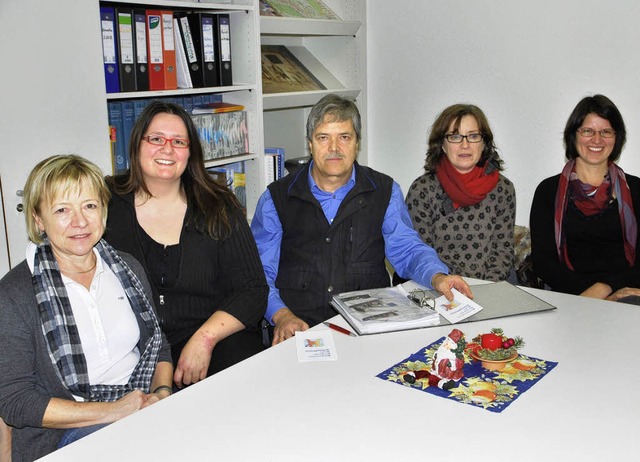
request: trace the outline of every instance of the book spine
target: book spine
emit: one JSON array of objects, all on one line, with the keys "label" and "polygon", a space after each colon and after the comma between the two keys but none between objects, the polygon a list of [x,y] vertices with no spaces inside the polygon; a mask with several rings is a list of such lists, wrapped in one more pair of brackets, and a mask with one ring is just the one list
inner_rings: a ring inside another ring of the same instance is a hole
[{"label": "book spine", "polygon": [[276,168],[275,178],[276,180],[281,178],[284,176],[285,168],[284,169],[285,155],[284,148],[274,147],[265,147],[265,155],[271,155],[276,158],[275,163],[275,170]]},{"label": "book spine", "polygon": [[114,127],[115,133],[115,158],[113,163],[114,165],[114,174],[124,173],[127,169],[126,150],[126,141],[124,138],[124,118],[122,106],[121,102],[108,102],[108,122],[110,126]]}]

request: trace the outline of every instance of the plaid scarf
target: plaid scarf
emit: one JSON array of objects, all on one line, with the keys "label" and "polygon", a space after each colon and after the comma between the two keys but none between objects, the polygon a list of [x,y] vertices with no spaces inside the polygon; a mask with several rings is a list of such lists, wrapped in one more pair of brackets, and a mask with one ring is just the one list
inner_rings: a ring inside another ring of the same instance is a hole
[{"label": "plaid scarf", "polygon": [[138,278],[110,245],[102,239],[95,246],[100,256],[118,278],[125,292],[134,313],[142,319],[152,335],[146,345],[140,346],[141,355],[139,361],[132,373],[128,383],[124,385],[89,385],[87,366],[78,331],[64,283],[47,236],[38,247],[35,254],[32,281],[37,300],[40,319],[50,358],[61,381],[72,394],[83,398],[88,401],[114,401],[135,389],[140,389],[148,394],[158,357],[161,344],[161,331],[154,312]]},{"label": "plaid scarf", "polygon": [[[585,215],[592,215],[604,210],[612,198],[611,191],[613,190],[617,199],[624,244],[625,256],[630,267],[634,267],[636,254],[637,226],[630,190],[623,170],[614,163],[609,161],[608,170],[608,179],[601,185],[600,192],[596,191],[591,188],[585,188],[575,172],[575,160],[571,160],[564,167],[560,177],[559,184],[555,200],[555,215],[554,219],[556,247],[560,261],[565,263],[570,270],[574,269],[568,257],[566,238],[563,232],[564,217],[570,195],[576,205]],[[606,191],[606,197],[602,199]]]}]

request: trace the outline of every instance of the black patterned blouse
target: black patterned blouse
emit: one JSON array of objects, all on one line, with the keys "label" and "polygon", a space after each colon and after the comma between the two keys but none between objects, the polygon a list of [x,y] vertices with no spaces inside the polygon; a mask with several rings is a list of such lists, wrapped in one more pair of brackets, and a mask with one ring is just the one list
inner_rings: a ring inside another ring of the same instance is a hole
[{"label": "black patterned blouse", "polygon": [[420,175],[412,184],[405,199],[415,228],[425,242],[434,248],[444,263],[448,265],[452,274],[493,281],[506,280],[514,266],[514,230],[516,206],[515,189],[512,183],[501,174],[498,183],[482,202],[471,206],[453,209],[451,202],[434,173]]}]

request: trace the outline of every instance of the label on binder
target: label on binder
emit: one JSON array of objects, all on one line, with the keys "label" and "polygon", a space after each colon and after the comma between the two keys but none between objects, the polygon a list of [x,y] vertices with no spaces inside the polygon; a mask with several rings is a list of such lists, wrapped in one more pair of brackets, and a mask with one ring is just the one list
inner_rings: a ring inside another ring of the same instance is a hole
[{"label": "label on binder", "polygon": [[163,62],[162,30],[161,23],[161,19],[159,15],[155,15],[148,18],[149,32],[149,58],[151,64],[162,64]]}]

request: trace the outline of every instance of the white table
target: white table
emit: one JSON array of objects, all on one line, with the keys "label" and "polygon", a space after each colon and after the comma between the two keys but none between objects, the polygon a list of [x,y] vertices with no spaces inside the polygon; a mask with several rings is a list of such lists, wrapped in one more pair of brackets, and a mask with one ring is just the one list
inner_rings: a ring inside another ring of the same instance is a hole
[{"label": "white table", "polygon": [[[295,340],[289,340],[46,457],[45,461],[175,461],[179,460],[256,461],[356,461],[364,460],[499,461],[591,461],[636,460],[640,452],[640,371],[637,353],[640,307],[532,289],[526,289],[556,306],[558,310],[458,325],[468,339],[499,326],[509,335],[520,335],[527,341],[522,353],[560,364],[500,414],[381,380],[375,375],[450,332],[451,325],[355,338],[333,332],[340,360],[331,362],[297,363]],[[333,321],[346,327],[345,321],[338,317]]]}]

